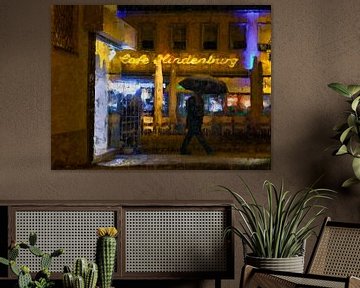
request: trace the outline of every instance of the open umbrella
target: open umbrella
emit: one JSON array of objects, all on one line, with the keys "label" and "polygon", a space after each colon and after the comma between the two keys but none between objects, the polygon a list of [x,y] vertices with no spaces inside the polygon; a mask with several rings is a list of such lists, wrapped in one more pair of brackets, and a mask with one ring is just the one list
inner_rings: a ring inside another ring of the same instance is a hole
[{"label": "open umbrella", "polygon": [[180,85],[185,89],[203,93],[204,94],[223,94],[228,92],[227,86],[226,86],[225,82],[219,80],[215,78],[208,75],[195,75],[186,78],[179,82]]}]

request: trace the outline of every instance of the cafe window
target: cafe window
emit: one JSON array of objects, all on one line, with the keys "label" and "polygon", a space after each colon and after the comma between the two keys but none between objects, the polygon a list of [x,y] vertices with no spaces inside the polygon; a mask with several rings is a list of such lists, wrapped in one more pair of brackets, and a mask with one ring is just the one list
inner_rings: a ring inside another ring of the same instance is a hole
[{"label": "cafe window", "polygon": [[208,23],[210,24],[203,24],[202,29],[202,48],[205,50],[216,50],[218,47],[218,25],[213,23]]},{"label": "cafe window", "polygon": [[230,49],[246,49],[246,30],[247,24],[245,23],[230,23],[229,26],[229,39]]},{"label": "cafe window", "polygon": [[226,113],[227,115],[231,115],[244,116],[249,114],[251,107],[251,98],[250,94],[238,93],[229,93],[226,98]]},{"label": "cafe window", "polygon": [[144,50],[154,50],[155,48],[155,33],[156,29],[155,24],[149,23],[144,23],[141,25],[140,32],[140,48]]},{"label": "cafe window", "polygon": [[173,50],[186,50],[186,36],[187,38],[186,31],[186,25],[184,24],[174,24],[173,26],[172,24],[171,37],[172,41],[171,46]]},{"label": "cafe window", "polygon": [[262,113],[269,116],[271,113],[271,95],[267,94],[264,94],[263,97],[263,109]]},{"label": "cafe window", "polygon": [[271,51],[271,23],[258,23],[258,50],[261,51]]}]

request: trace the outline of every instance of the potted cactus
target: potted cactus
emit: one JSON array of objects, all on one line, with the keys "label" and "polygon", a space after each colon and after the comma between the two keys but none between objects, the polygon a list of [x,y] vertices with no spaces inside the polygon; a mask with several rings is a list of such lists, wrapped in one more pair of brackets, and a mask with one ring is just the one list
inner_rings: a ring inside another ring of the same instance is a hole
[{"label": "potted cactus", "polygon": [[86,258],[79,258],[75,260],[73,272],[72,273],[70,267],[66,266],[64,267],[63,280],[63,288],[95,288],[97,283],[98,275],[98,269],[97,264],[92,262],[88,262]]},{"label": "potted cactus", "polygon": [[[29,239],[29,243],[20,242],[18,243],[12,243],[9,249],[8,254],[8,259],[0,257],[0,263],[10,266],[11,271],[18,277],[18,288],[48,288],[53,286],[54,284],[50,279],[51,274],[49,269],[53,258],[59,256],[64,253],[63,249],[58,249],[51,253],[51,254],[43,252],[40,248],[36,246],[37,238],[36,233],[30,233]],[[25,249],[34,255],[41,258],[40,262],[41,270],[36,274],[33,280],[30,273],[30,269],[27,265],[19,266],[16,262],[20,249]]]},{"label": "potted cactus", "polygon": [[97,236],[98,236],[96,248],[96,261],[98,266],[99,272],[99,288],[111,288],[112,277],[114,270],[116,255],[116,248],[117,244],[116,237],[118,233],[117,229],[114,227],[101,227],[97,229]]}]

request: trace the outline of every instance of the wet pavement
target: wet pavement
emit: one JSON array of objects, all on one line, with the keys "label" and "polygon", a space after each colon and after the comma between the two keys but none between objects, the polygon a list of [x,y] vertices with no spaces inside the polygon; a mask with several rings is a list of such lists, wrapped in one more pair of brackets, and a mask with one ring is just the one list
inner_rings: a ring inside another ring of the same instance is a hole
[{"label": "wet pavement", "polygon": [[120,153],[105,161],[95,164],[94,169],[168,169],[189,170],[193,169],[204,170],[267,170],[271,169],[271,148],[270,137],[259,137],[255,138],[230,136],[226,137],[207,136],[206,139],[215,152],[213,155],[207,155],[201,145],[194,138],[189,146],[190,155],[180,155],[179,151],[184,135],[149,135],[142,137],[138,150],[134,150],[134,154],[128,155]]},{"label": "wet pavement", "polygon": [[194,170],[196,169],[211,170],[266,170],[271,169],[271,162],[269,157],[243,157],[239,155],[232,155],[219,153],[214,155],[193,155],[159,154],[118,155],[115,158],[111,160],[98,163],[97,166],[100,169],[163,169]]}]

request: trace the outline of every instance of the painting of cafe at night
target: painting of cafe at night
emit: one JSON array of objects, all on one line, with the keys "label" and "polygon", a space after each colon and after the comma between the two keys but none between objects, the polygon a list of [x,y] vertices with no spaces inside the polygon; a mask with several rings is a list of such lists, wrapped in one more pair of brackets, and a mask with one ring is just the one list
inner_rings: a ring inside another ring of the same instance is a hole
[{"label": "painting of cafe at night", "polygon": [[[185,156],[200,157],[206,165],[191,166],[190,168],[219,169],[229,169],[222,165],[211,166],[210,162],[229,162],[230,158],[239,157],[243,159],[256,158],[266,159],[266,164],[257,169],[270,169],[271,121],[271,6],[263,5],[242,6],[228,5],[215,6],[179,5],[106,5],[101,8],[111,19],[98,26],[102,31],[95,33],[94,58],[94,95],[90,97],[88,106],[94,115],[90,117],[89,143],[93,163],[103,162],[105,155],[113,154],[116,159],[139,159],[140,155],[178,155],[169,162],[191,161]],[[199,94],[202,108],[200,126],[195,129],[190,123],[189,102]],[[202,88],[197,87],[199,79],[211,82],[212,85],[220,85],[221,89],[201,81]],[[90,21],[89,13],[84,13],[86,21]],[[166,167],[174,168],[184,167],[180,164]],[[251,165],[245,169],[252,169]]]}]

